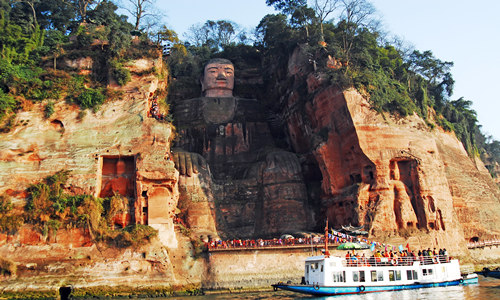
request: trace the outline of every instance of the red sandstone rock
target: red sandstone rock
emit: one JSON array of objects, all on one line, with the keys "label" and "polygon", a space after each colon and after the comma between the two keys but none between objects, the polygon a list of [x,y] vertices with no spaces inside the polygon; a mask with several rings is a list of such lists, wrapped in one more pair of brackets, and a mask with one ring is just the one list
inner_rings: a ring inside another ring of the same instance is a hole
[{"label": "red sandstone rock", "polygon": [[[478,170],[461,145],[452,134],[428,129],[424,122],[416,116],[398,119],[388,115],[384,118],[371,109],[367,101],[354,90],[342,92],[332,87],[322,88],[312,87],[310,91],[317,91],[312,101],[307,103],[305,112],[298,110],[288,118],[288,124],[293,144],[300,153],[312,149],[322,174],[322,197],[327,209],[326,214],[334,228],[349,224],[364,225],[370,232],[371,238],[384,240],[389,237],[402,243],[396,236],[408,237],[411,232],[411,243],[426,246],[445,247],[462,252],[466,241],[474,236],[491,237],[499,233],[500,217],[499,193],[484,170]],[[295,105],[297,94],[291,92],[289,99],[289,111]],[[307,139],[307,130],[319,136]],[[311,129],[300,127],[302,123],[311,124]],[[467,196],[460,204],[459,200],[461,195]],[[481,190],[475,189],[480,184]]]}]

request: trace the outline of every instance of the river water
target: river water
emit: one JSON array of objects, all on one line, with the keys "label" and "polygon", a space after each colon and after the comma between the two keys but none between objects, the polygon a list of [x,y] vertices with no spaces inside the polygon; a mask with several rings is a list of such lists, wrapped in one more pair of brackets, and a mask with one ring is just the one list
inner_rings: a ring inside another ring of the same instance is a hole
[{"label": "river water", "polygon": [[440,287],[388,292],[384,292],[356,295],[349,295],[326,297],[315,297],[284,291],[275,291],[252,293],[230,294],[223,294],[187,297],[178,297],[162,298],[166,300],[233,300],[267,299],[290,300],[295,299],[350,300],[411,300],[415,299],[424,300],[438,300],[442,299],[449,300],[459,299],[490,300],[500,299],[500,279],[496,279],[489,277],[486,278],[480,275],[478,284],[462,286]]}]

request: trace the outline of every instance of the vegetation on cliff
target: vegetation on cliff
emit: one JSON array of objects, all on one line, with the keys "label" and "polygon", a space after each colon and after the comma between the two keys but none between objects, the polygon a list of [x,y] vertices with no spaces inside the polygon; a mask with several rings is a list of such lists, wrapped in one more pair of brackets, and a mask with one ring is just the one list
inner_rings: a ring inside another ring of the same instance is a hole
[{"label": "vegetation on cliff", "polygon": [[120,212],[121,203],[129,200],[117,195],[107,198],[99,198],[89,195],[71,195],[65,192],[64,188],[70,174],[66,169],[45,178],[42,182],[31,185],[27,190],[28,201],[24,209],[14,208],[8,197],[4,195],[0,196],[0,232],[13,235],[19,228],[25,224],[31,225],[45,237],[55,236],[60,228],[80,228],[88,233],[94,242],[104,242],[117,247],[136,247],[148,242],[157,235],[157,231],[149,226],[141,225],[133,225],[118,229],[114,228],[113,220]]},{"label": "vegetation on cliff", "polygon": [[[127,61],[141,57],[158,57],[160,53],[159,47],[151,42],[147,35],[140,36],[133,41],[134,37],[131,33],[134,29],[125,16],[116,14],[117,7],[112,1],[67,1],[52,0],[48,1],[2,1],[0,13],[0,126],[4,132],[12,128],[16,110],[30,108],[30,102],[46,102],[45,117],[51,117],[54,101],[64,99],[69,103],[75,103],[83,109],[97,109],[107,99],[118,96],[106,87],[113,80],[121,86],[131,80],[131,74],[124,66]],[[73,66],[69,61],[80,61],[90,58],[91,67],[87,66],[88,70]]]}]

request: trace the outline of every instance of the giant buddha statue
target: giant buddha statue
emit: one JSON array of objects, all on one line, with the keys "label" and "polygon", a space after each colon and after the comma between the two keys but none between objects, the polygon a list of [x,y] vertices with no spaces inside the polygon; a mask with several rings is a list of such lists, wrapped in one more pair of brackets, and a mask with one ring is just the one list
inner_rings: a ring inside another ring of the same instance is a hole
[{"label": "giant buddha statue", "polygon": [[276,147],[265,117],[265,111],[256,99],[245,99],[233,96],[234,78],[234,67],[230,60],[223,59],[213,59],[206,64],[201,82],[203,97],[179,101],[175,104],[174,115],[179,136],[173,155],[176,166],[180,173],[179,185],[180,189],[180,207],[188,224],[195,233],[204,236],[231,238],[275,236],[284,233],[291,233],[306,229],[308,216],[306,207],[307,195],[300,164],[296,155]]}]

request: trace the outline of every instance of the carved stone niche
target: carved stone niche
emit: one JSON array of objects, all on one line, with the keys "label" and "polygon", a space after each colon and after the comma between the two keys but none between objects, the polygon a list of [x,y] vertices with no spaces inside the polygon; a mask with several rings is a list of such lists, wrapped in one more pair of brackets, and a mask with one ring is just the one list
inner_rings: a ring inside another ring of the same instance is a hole
[{"label": "carved stone niche", "polygon": [[99,197],[103,198],[118,195],[121,197],[123,202],[119,211],[114,218],[114,222],[115,226],[120,226],[124,227],[135,223],[135,210],[134,206],[136,198],[136,173],[135,156],[101,156],[102,162],[100,171],[100,188]]}]

